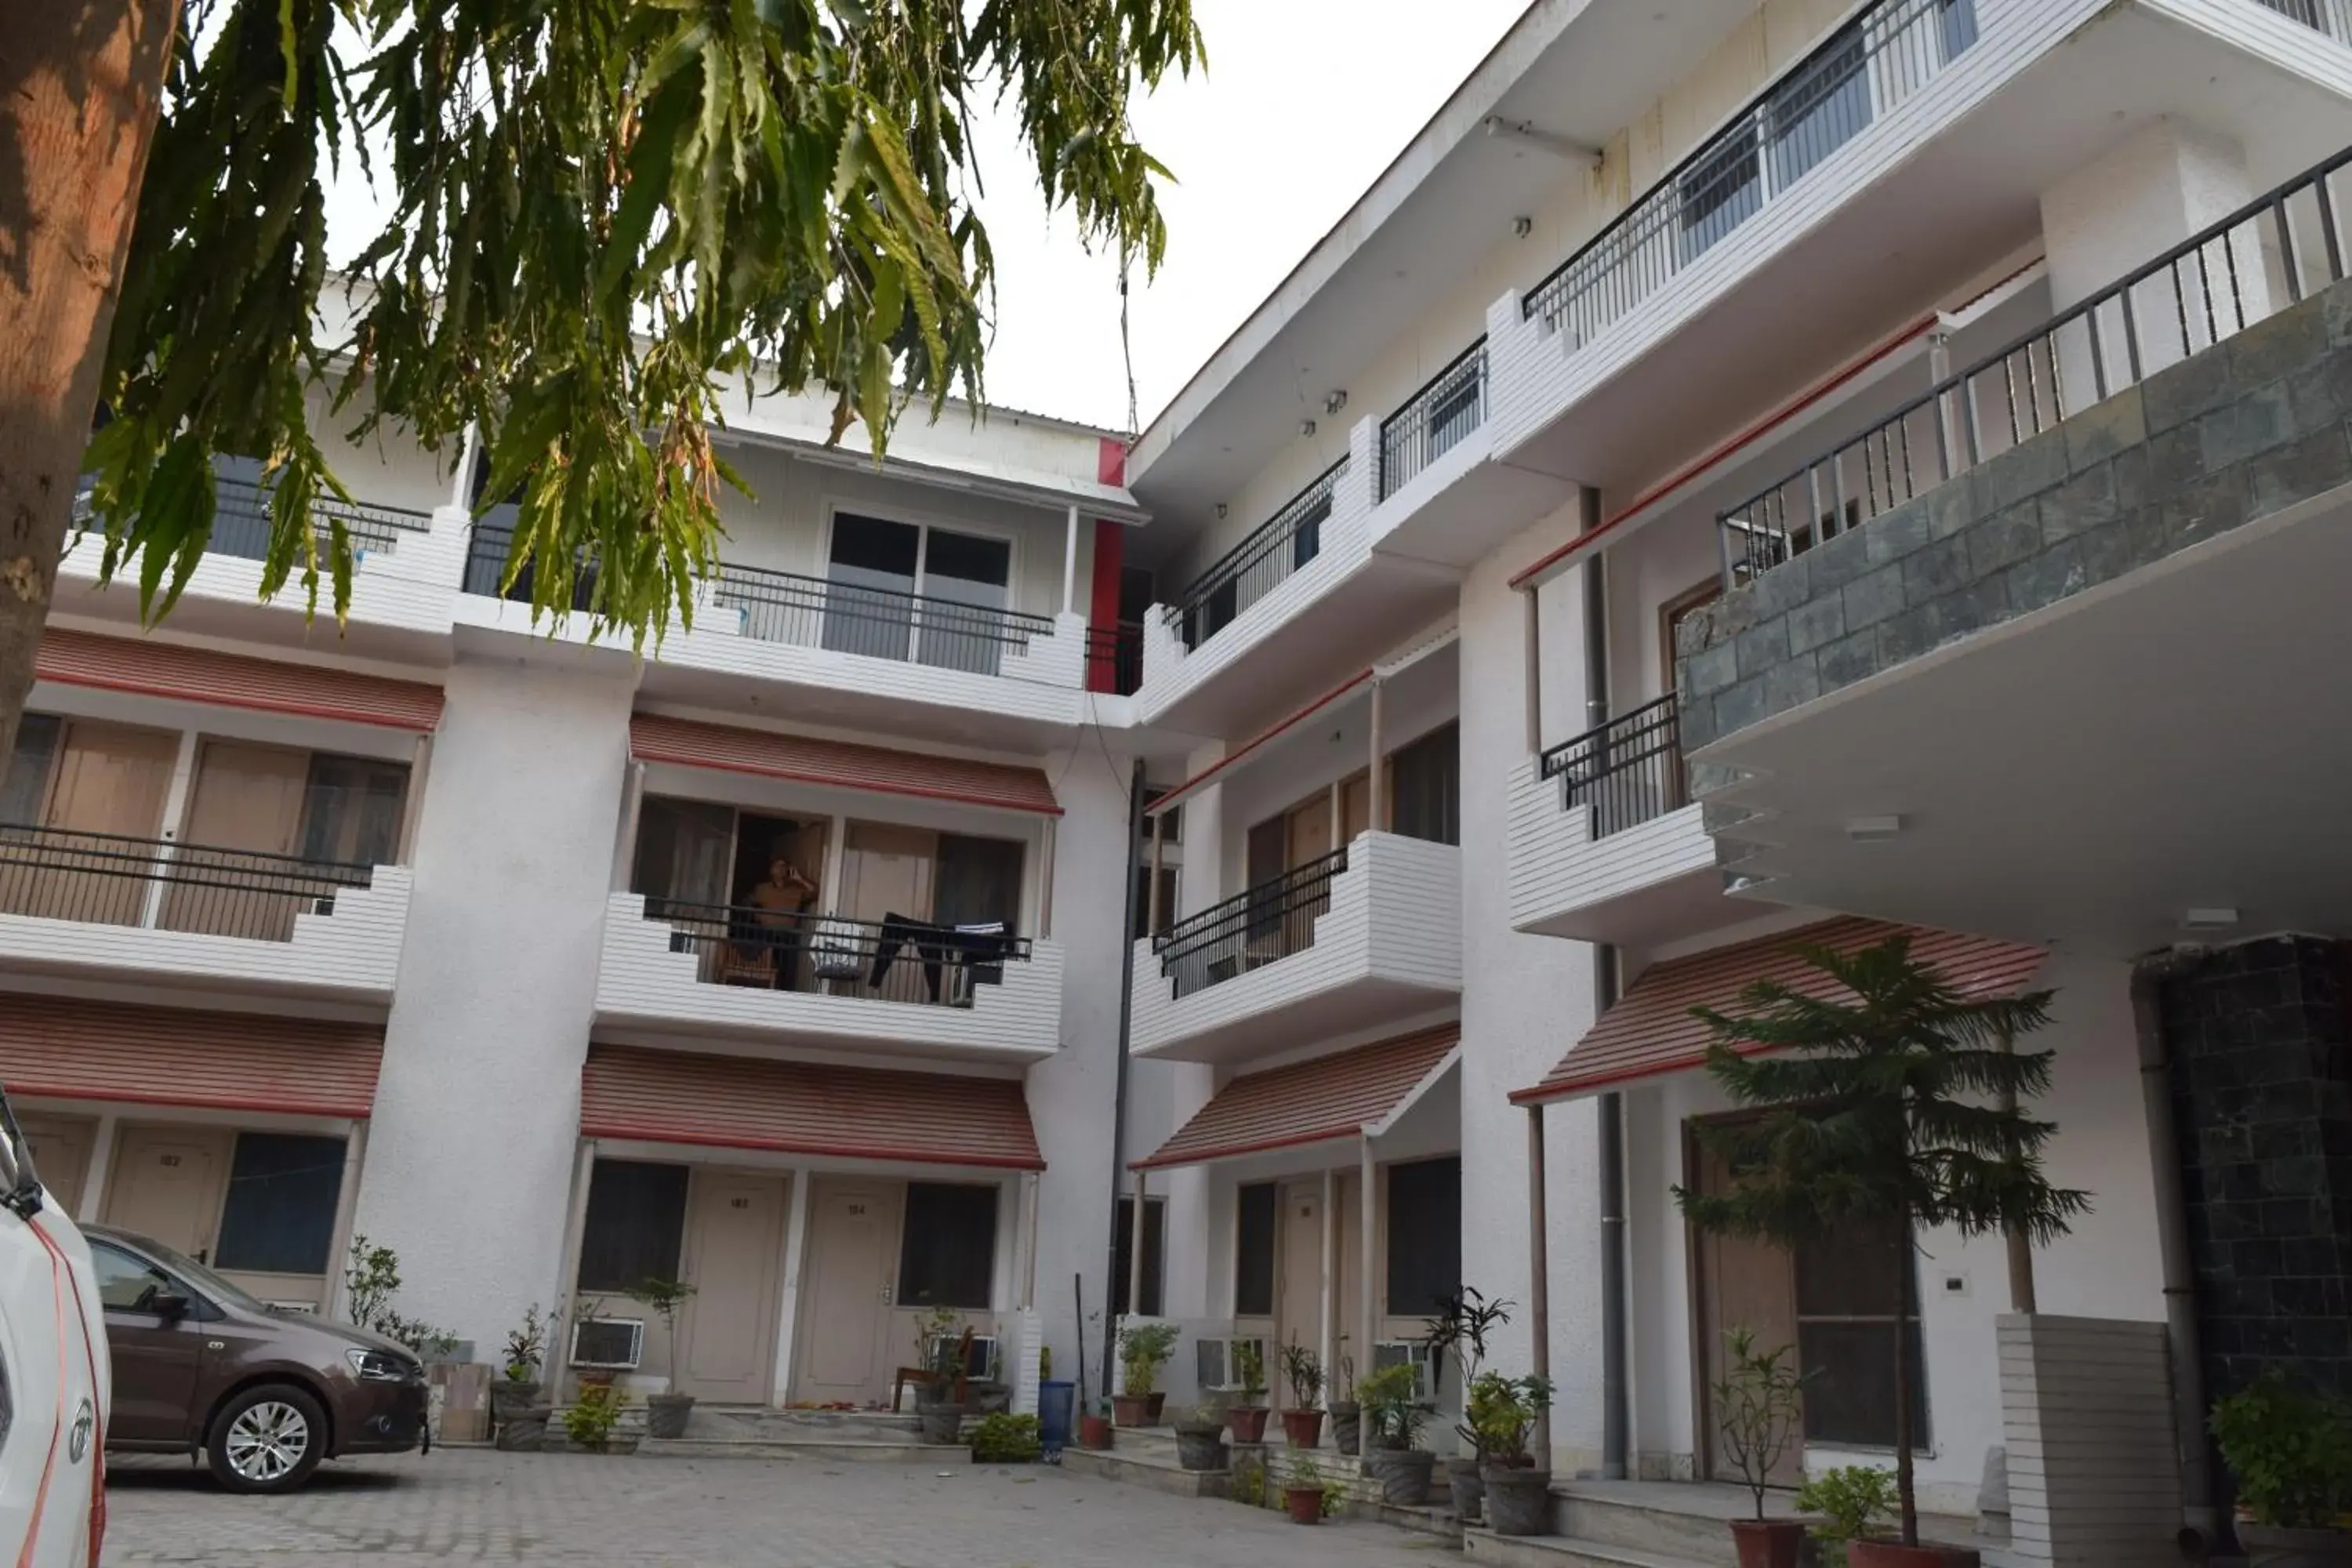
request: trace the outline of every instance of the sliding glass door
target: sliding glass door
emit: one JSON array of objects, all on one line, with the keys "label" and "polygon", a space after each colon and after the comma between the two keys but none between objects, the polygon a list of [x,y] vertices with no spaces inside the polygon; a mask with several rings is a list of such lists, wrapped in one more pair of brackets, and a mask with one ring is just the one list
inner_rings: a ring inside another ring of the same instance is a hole
[{"label": "sliding glass door", "polygon": [[997,674],[1004,644],[1010,599],[1010,541],[845,512],[834,518],[826,576],[830,584],[822,645],[830,649],[985,674]]}]

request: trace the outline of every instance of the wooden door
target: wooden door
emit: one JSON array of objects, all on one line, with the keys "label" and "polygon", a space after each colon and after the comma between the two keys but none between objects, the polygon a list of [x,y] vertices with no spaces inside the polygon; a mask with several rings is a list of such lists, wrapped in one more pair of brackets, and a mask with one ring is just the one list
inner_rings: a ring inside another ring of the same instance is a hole
[{"label": "wooden door", "polygon": [[0,911],[98,923],[137,924],[143,914],[163,805],[180,742],[173,732],[76,721],[66,727],[57,774],[42,818],[45,828],[25,860],[0,869]]},{"label": "wooden door", "polygon": [[215,1240],[234,1134],[226,1129],[123,1129],[105,1200],[105,1223],[149,1238],[206,1263]]},{"label": "wooden door", "polygon": [[1333,805],[1328,791],[1291,811],[1286,820],[1286,847],[1287,867],[1294,868],[1332,852]]},{"label": "wooden door", "polygon": [[[1788,1250],[1769,1243],[1719,1235],[1689,1227],[1694,1264],[1701,1426],[1708,1438],[1702,1451],[1708,1479],[1735,1482],[1742,1479],[1724,1451],[1709,1390],[1726,1374],[1728,1358],[1727,1334],[1737,1327],[1753,1330],[1759,1350],[1790,1346],[1790,1364],[1795,1365],[1798,1326],[1795,1264]],[[1721,1154],[1706,1147],[1686,1127],[1685,1169],[1700,1193],[1721,1193],[1728,1184],[1729,1167]],[[1802,1481],[1802,1441],[1793,1440],[1770,1476],[1775,1485],[1795,1486]]]},{"label": "wooden door", "polygon": [[1280,1349],[1293,1342],[1320,1351],[1322,1331],[1324,1209],[1319,1177],[1312,1181],[1285,1184],[1281,1188],[1277,1231],[1276,1318],[1275,1343],[1268,1347],[1267,1376],[1277,1405],[1287,1407],[1291,1394],[1280,1373]]},{"label": "wooden door", "polygon": [[54,1205],[69,1215],[78,1216],[86,1182],[94,1124],[82,1119],[34,1115],[20,1117],[18,1125],[30,1149],[37,1172]]},{"label": "wooden door", "polygon": [[849,825],[839,913],[855,920],[879,922],[890,913],[927,921],[931,910],[933,870],[937,853],[937,835],[928,830],[855,822]]},{"label": "wooden door", "polygon": [[214,740],[203,743],[184,829],[159,922],[163,929],[278,942],[290,940],[296,913],[304,906],[287,866],[270,858],[292,855],[302,819],[310,756],[299,750]]},{"label": "wooden door", "polygon": [[1370,775],[1368,772],[1360,773],[1345,782],[1340,788],[1341,844],[1351,844],[1359,835],[1371,828]]},{"label": "wooden door", "polygon": [[673,1390],[712,1403],[767,1405],[773,1396],[773,1366],[787,1184],[782,1176],[699,1170],[694,1176],[688,1205],[684,1276],[696,1291],[680,1314],[671,1371]]},{"label": "wooden door", "polygon": [[892,1372],[911,1356],[913,1346],[895,1343],[891,1331],[904,1184],[891,1181],[819,1178],[811,1188],[808,1250],[799,1310],[793,1396],[808,1402],[874,1405],[887,1397]]}]

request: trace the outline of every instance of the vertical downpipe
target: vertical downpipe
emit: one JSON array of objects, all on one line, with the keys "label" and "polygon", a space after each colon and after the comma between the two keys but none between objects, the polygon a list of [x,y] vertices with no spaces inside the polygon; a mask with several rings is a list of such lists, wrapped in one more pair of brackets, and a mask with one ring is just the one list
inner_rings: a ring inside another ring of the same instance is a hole
[{"label": "vertical downpipe", "polygon": [[[1629,1425],[1625,1310],[1625,1204],[1623,1176],[1623,1112],[1622,1096],[1613,1092],[1600,1096],[1597,1104],[1598,1189],[1601,1253],[1600,1260],[1602,1358],[1602,1477],[1613,1479],[1627,1477]],[[1608,605],[1605,553],[1595,550],[1583,563],[1587,728],[1598,729],[1611,717]],[[1597,1017],[1617,1000],[1618,954],[1612,944],[1593,945],[1595,1012]],[[1583,531],[1591,532],[1600,523],[1600,496],[1589,486],[1581,493]]]},{"label": "vertical downpipe", "polygon": [[2169,1053],[2162,1025],[2160,989],[2164,979],[2194,961],[2170,955],[2143,960],[2132,971],[2130,994],[2138,1051],[2147,1131],[2149,1142],[2160,1265],[2170,1352],[2174,1416],[2183,1514],[2182,1545],[2189,1548],[2192,1533],[2202,1546],[2218,1540],[2206,1425],[2206,1394],[2172,1089]]},{"label": "vertical downpipe", "polygon": [[[1118,1220],[1124,1183],[1126,1121],[1129,1085],[1134,951],[1139,933],[1134,931],[1134,887],[1139,867],[1143,806],[1146,796],[1144,763],[1139,756],[1133,764],[1120,902],[1122,912],[1121,976],[1108,1234],[1106,1239],[1106,1282],[1116,1277]],[[1117,1324],[1109,1307],[1107,1282],[1101,1352],[1102,1392],[1108,1394]],[[1133,1244],[1139,1258],[1145,1241],[1139,1211]],[[1078,1323],[1082,1359],[1085,1326]],[[1140,1304],[1130,1298],[1130,1310]]]}]

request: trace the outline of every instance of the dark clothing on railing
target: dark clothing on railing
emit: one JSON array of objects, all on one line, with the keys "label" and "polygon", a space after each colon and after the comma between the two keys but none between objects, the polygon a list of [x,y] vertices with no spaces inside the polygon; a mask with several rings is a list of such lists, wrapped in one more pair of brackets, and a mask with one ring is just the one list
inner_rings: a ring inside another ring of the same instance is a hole
[{"label": "dark clothing on railing", "polygon": [[954,965],[969,971],[974,983],[994,984],[1001,981],[1003,961],[1013,942],[999,922],[985,926],[949,926],[889,913],[882,921],[868,984],[881,988],[903,945],[910,944],[920,957],[928,993],[933,1004],[940,1001],[941,965]]}]

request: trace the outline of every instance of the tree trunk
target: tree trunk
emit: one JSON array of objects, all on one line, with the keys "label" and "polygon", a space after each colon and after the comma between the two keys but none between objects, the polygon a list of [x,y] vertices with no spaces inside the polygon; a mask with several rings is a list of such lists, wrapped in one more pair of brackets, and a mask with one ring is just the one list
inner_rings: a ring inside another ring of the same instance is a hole
[{"label": "tree trunk", "polygon": [[12,6],[0,34],[0,765],[9,756],[29,688],[88,437],[179,10],[178,0],[39,0]]},{"label": "tree trunk", "polygon": [[1914,1261],[1908,1209],[1899,1215],[1897,1257],[1900,1269],[1895,1344],[1896,1481],[1900,1508],[1901,1540],[1906,1546],[1917,1546],[1918,1540],[1914,1468],[1909,1331],[1914,1310]]}]

